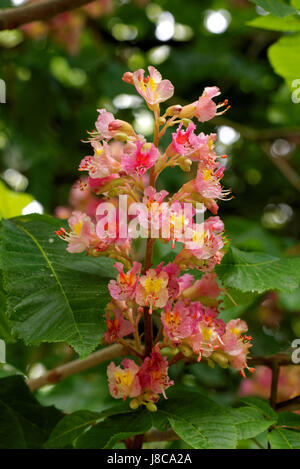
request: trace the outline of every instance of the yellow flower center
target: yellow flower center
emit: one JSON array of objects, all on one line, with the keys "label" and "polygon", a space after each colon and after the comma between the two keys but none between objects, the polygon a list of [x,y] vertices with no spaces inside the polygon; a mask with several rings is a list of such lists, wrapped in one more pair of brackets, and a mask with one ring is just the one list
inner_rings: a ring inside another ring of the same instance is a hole
[{"label": "yellow flower center", "polygon": [[117,371],[115,374],[115,379],[118,386],[131,386],[133,380],[133,376],[130,370],[126,371],[121,371],[123,372]]},{"label": "yellow flower center", "polygon": [[155,294],[159,293],[162,287],[163,282],[161,278],[152,279],[151,277],[148,277],[145,282],[144,287],[146,291],[147,294]]},{"label": "yellow flower center", "polygon": [[204,172],[203,177],[204,181],[208,181],[211,178],[212,172],[211,170],[204,169]]},{"label": "yellow flower center", "polygon": [[78,223],[74,225],[74,231],[77,236],[79,236],[81,232],[83,224],[82,220],[81,222],[80,220]]},{"label": "yellow flower center", "polygon": [[203,327],[202,329],[201,327],[201,331],[203,338],[203,340],[206,341],[210,340],[212,334],[212,330],[211,328],[207,328]]}]

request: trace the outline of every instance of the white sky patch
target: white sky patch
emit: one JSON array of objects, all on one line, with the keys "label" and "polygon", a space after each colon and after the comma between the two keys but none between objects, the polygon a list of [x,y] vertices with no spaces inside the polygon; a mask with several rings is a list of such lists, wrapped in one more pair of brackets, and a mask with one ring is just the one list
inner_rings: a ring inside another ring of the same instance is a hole
[{"label": "white sky patch", "polygon": [[231,20],[231,16],[229,12],[226,10],[217,10],[219,11],[208,10],[205,16],[204,22],[205,28],[209,31],[214,34],[219,34],[224,33],[227,29]]},{"label": "white sky patch", "polygon": [[43,206],[38,202],[38,201],[34,200],[22,209],[22,215],[27,215],[33,213],[43,214],[44,212]]}]

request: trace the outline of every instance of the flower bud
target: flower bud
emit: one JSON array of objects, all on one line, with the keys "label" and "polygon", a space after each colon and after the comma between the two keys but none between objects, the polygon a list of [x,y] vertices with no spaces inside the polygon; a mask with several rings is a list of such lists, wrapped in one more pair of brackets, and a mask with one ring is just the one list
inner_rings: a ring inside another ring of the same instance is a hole
[{"label": "flower bud", "polygon": [[214,352],[211,356],[212,359],[222,368],[227,368],[228,366],[228,360],[226,356],[221,352]]},{"label": "flower bud", "polygon": [[215,366],[215,362],[209,358],[207,358],[207,363],[209,367],[213,369]]},{"label": "flower bud", "polygon": [[174,116],[178,115],[181,111],[182,110],[182,106],[180,105],[175,105],[168,107],[165,113],[166,116]]},{"label": "flower bud", "polygon": [[180,156],[177,161],[179,166],[182,170],[182,171],[189,172],[192,162],[190,159],[183,156]]},{"label": "flower bud", "polygon": [[129,405],[132,410],[136,410],[139,406],[139,401],[137,399],[133,399],[131,400]]},{"label": "flower bud", "polygon": [[128,137],[129,136],[125,133],[118,132],[113,135],[113,136],[115,140],[120,141],[127,141]]},{"label": "flower bud", "polygon": [[186,345],[182,345],[180,348],[181,351],[184,356],[187,357],[187,358],[192,356],[193,355],[193,351],[190,347]]},{"label": "flower bud", "polygon": [[146,408],[150,411],[152,412],[156,412],[157,410],[157,406],[152,402],[150,402],[146,404]]},{"label": "flower bud", "polygon": [[135,133],[133,127],[128,122],[121,120],[116,119],[109,123],[108,128],[109,132],[113,135],[115,134],[113,133],[123,133],[129,136],[135,136]]},{"label": "flower bud", "polygon": [[190,119],[194,117],[196,109],[196,104],[198,103],[194,102],[196,103],[192,103],[183,107],[179,114],[179,118],[185,118]]},{"label": "flower bud", "polygon": [[164,125],[166,123],[166,119],[164,117],[160,117],[158,121],[159,125]]},{"label": "flower bud", "polygon": [[188,126],[192,121],[192,120],[187,118],[183,118],[182,120],[183,126],[187,128]]},{"label": "flower bud", "polygon": [[123,81],[129,84],[132,84],[133,86],[134,82],[133,77],[133,73],[129,72],[128,72],[124,73],[124,74],[122,78]]}]

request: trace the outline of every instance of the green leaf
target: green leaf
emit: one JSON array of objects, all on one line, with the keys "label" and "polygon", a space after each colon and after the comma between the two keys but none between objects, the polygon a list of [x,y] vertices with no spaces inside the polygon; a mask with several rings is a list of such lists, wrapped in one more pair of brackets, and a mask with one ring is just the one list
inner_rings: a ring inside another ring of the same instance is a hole
[{"label": "green leaf", "polygon": [[81,356],[86,356],[99,344],[105,328],[104,309],[109,299],[107,287],[110,273],[112,278],[114,274],[111,260],[104,258],[90,258],[84,255],[68,253],[64,242],[57,238],[55,231],[62,222],[47,216],[31,215],[3,221],[1,256],[5,289],[8,295],[8,313],[13,327],[13,331],[30,344],[38,344],[42,342],[54,342],[65,341],[72,345]]},{"label": "green leaf", "polygon": [[250,0],[267,11],[275,15],[276,16],[281,18],[296,13],[296,11],[292,6],[288,5],[282,1],[280,0]]},{"label": "green leaf", "polygon": [[295,34],[293,35],[287,35],[279,39],[276,43],[269,47],[268,52],[268,56],[271,64],[277,74],[284,78],[290,87],[294,80],[300,78],[300,63],[299,59],[300,53],[300,34]]},{"label": "green leaf", "polygon": [[61,412],[53,407],[42,407],[33,396],[21,376],[12,376],[0,379],[0,448],[15,448],[19,449],[26,448],[41,448],[52,430],[62,416]]},{"label": "green leaf", "polygon": [[0,339],[2,339],[6,342],[13,342],[13,338],[11,334],[11,325],[9,320],[6,314],[7,307],[6,302],[6,295],[3,289],[2,284],[2,273],[0,270]]},{"label": "green leaf", "polygon": [[261,412],[264,416],[272,421],[273,421],[277,422],[278,416],[277,414],[267,402],[261,399],[254,397],[246,397],[241,399],[241,402],[245,403],[247,406],[252,407],[256,409]]},{"label": "green leaf", "polygon": [[297,427],[299,430],[300,428],[300,415],[290,412],[280,412],[278,416],[278,425],[280,426],[293,427]]},{"label": "green leaf", "polygon": [[291,5],[297,9],[300,9],[300,0],[291,0]]},{"label": "green leaf", "polygon": [[33,201],[33,197],[30,194],[18,192],[15,192],[7,188],[5,184],[0,180],[0,198],[1,202],[0,211],[0,218],[9,218],[21,215],[23,208],[27,206],[31,202]]},{"label": "green leaf", "polygon": [[298,288],[289,293],[281,292],[279,294],[279,302],[280,306],[284,308],[284,310],[292,312],[296,312],[300,311],[300,288]]},{"label": "green leaf", "polygon": [[104,422],[100,422],[78,438],[76,442],[76,448],[85,449],[98,449],[113,448],[117,442],[136,435],[144,433],[152,428],[152,421],[151,414],[148,410],[144,409],[125,414],[117,415],[107,418]]},{"label": "green leaf", "polygon": [[300,433],[292,430],[277,428],[271,431],[268,435],[268,439],[271,447],[271,449],[300,449]]},{"label": "green leaf", "polygon": [[94,424],[99,417],[98,413],[83,410],[81,411],[75,412],[63,418],[54,429],[51,434],[49,439],[45,445],[46,448],[63,448],[73,443],[74,440],[90,426]]},{"label": "green leaf", "polygon": [[248,22],[247,21],[247,25],[258,28],[286,32],[291,31],[291,32],[300,30],[300,17],[294,16],[290,16],[283,18],[279,18],[270,14],[265,16],[258,17]]},{"label": "green leaf", "polygon": [[238,440],[242,440],[252,438],[258,435],[268,429],[272,425],[276,423],[276,419],[270,420],[265,418],[265,417],[261,411],[256,409],[253,407],[242,407],[237,409],[231,409],[230,412],[237,429],[237,436]]},{"label": "green leaf", "polygon": [[49,439],[44,446],[47,448],[63,448],[69,445],[72,445],[75,440],[89,427],[99,421],[117,414],[126,413],[130,413],[131,410],[127,404],[121,404],[108,408],[101,412],[94,412],[83,410],[78,411],[66,416],[59,422],[52,432]]},{"label": "green leaf", "polygon": [[221,265],[217,266],[216,270],[220,278],[226,286],[238,289],[244,292],[248,291],[262,293],[269,290],[290,291],[294,289],[299,285],[300,279],[300,258],[279,258],[271,256],[267,254],[256,252],[245,252],[233,247],[232,246],[224,257]]},{"label": "green leaf", "polygon": [[187,391],[179,398],[172,398],[168,393],[168,400],[160,403],[158,409],[158,413],[167,418],[174,431],[187,443],[193,448],[200,449],[228,449],[236,447],[237,439],[237,434],[233,420],[229,412],[224,408],[197,392]]}]

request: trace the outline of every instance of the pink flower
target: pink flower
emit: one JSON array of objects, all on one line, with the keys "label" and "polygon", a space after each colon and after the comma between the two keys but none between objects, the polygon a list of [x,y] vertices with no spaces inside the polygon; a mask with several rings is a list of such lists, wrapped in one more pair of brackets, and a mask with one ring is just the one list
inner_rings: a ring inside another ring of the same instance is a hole
[{"label": "pink flower", "polygon": [[149,306],[151,314],[153,308],[162,308],[167,302],[169,296],[168,291],[167,284],[168,286],[169,276],[165,271],[161,271],[158,275],[154,269],[149,269],[146,274],[141,277],[136,291],[136,302],[141,306]]},{"label": "pink flower", "polygon": [[138,282],[139,276],[141,269],[141,264],[137,262],[133,262],[133,267],[125,274],[123,271],[124,265],[118,262],[113,265],[118,270],[119,274],[116,282],[115,280],[111,280],[108,286],[109,291],[112,297],[117,300],[122,300],[133,299],[135,295]]},{"label": "pink flower", "polygon": [[210,273],[206,273],[201,279],[196,281],[194,285],[188,290],[184,293],[187,293],[183,296],[191,299],[195,299],[200,297],[204,297],[217,298],[220,294],[220,289],[216,280],[217,276],[215,272]]},{"label": "pink flower", "polygon": [[217,319],[217,311],[213,308],[201,306],[201,303],[193,303],[192,306],[198,310],[200,315],[197,327],[198,327],[197,333],[188,338],[183,342],[187,343],[198,356],[198,360],[199,362],[202,356],[208,357],[216,350],[220,349],[221,336],[224,332],[225,324],[221,319]]},{"label": "pink flower", "polygon": [[137,397],[141,392],[141,387],[138,375],[139,369],[138,365],[132,360],[128,359],[124,359],[120,366],[116,366],[112,361],[107,369],[107,373],[109,385],[110,394],[117,399],[122,397],[124,401],[128,397]]},{"label": "pink flower", "polygon": [[[154,395],[162,393],[166,399],[165,390],[166,389],[175,383],[169,379],[168,374],[168,362],[166,358],[162,357],[158,343],[152,350],[151,356],[146,358],[140,368],[138,376],[139,376],[140,382],[144,392],[151,391]],[[153,396],[154,400],[157,400],[157,396]]]},{"label": "pink flower", "polygon": [[191,251],[197,258],[202,259],[208,259],[212,257],[216,252],[223,248],[224,245],[223,240],[221,235],[217,234],[204,222],[202,226],[194,224],[194,233],[192,239],[185,242],[185,248]]},{"label": "pink flower", "polygon": [[178,277],[180,273],[180,269],[176,264],[172,263],[170,263],[165,266],[163,265],[164,263],[159,264],[155,269],[155,271],[158,275],[162,271],[167,273],[168,275],[168,290],[169,298],[175,298],[179,293],[179,286]]},{"label": "pink flower", "polygon": [[219,88],[215,87],[206,87],[202,95],[197,102],[196,107],[195,115],[200,122],[204,122],[212,119],[216,115],[217,111],[217,105],[211,99],[221,94]]},{"label": "pink flower", "polygon": [[164,190],[157,192],[156,189],[151,186],[148,186],[145,190],[144,194],[145,194],[144,198],[143,199],[143,203],[148,205],[148,206],[155,202],[160,203],[158,204],[162,203],[165,198],[168,194],[168,192]]},{"label": "pink flower", "polygon": [[197,126],[191,122],[188,126],[186,131],[181,131],[183,124],[182,121],[177,129],[176,133],[172,133],[172,145],[175,152],[181,155],[188,155],[195,151],[195,143],[197,149],[197,136],[193,133]]},{"label": "pink flower", "polygon": [[89,217],[83,213],[79,211],[74,211],[68,221],[68,222],[71,229],[68,233],[63,227],[55,233],[68,243],[67,251],[74,253],[79,253],[89,249],[90,246],[95,243],[97,239],[95,231],[95,227],[93,223]]},{"label": "pink flower", "polygon": [[231,192],[223,190],[220,181],[223,177],[225,167],[221,167],[214,171],[210,169],[205,169],[199,168],[194,184],[196,191],[205,199],[224,199],[226,195],[227,195]]},{"label": "pink flower", "polygon": [[92,141],[92,145],[95,151],[94,156],[86,156],[81,162],[79,167],[79,171],[88,171],[90,177],[95,179],[108,177],[119,172],[121,168],[120,162],[118,159],[117,145],[110,145],[105,142],[103,146],[97,141]]},{"label": "pink flower", "polygon": [[128,335],[134,333],[134,328],[132,324],[128,320],[124,319],[122,311],[117,307],[116,307],[113,313],[113,318],[107,310],[106,317],[107,332],[103,335],[108,344],[118,341],[118,339]]},{"label": "pink flower", "polygon": [[119,179],[119,175],[117,174],[111,174],[110,176],[102,178],[95,178],[89,177],[88,182],[90,189],[96,194],[101,194],[104,188],[114,181],[115,179]]},{"label": "pink flower", "polygon": [[249,368],[247,365],[247,355],[252,345],[249,341],[253,338],[242,334],[248,330],[246,322],[240,319],[230,320],[226,326],[226,330],[224,335],[222,337],[222,349],[229,361],[232,366],[240,371],[241,374],[244,378],[245,376],[244,368],[249,369],[250,372],[254,371],[253,368]]},{"label": "pink flower", "polygon": [[112,113],[108,112],[104,109],[98,109],[99,115],[95,124],[100,139],[109,139],[112,137],[111,133],[108,128],[110,123],[114,121],[114,117]]},{"label": "pink flower", "polygon": [[155,164],[159,156],[159,152],[153,144],[145,143],[139,140],[133,143],[128,143],[122,156],[121,163],[122,168],[126,173],[130,175],[135,174],[139,176],[143,176],[146,172],[149,169]]},{"label": "pink flower", "polygon": [[178,301],[173,307],[171,302],[168,302],[161,314],[161,319],[164,327],[164,331],[166,335],[170,338],[174,345],[177,345],[181,343],[182,339],[186,338],[196,333],[197,333],[197,327],[199,319],[198,314],[190,311],[189,307],[185,303],[184,301]]},{"label": "pink flower", "polygon": [[179,295],[180,295],[187,289],[193,285],[194,281],[194,279],[193,275],[189,274],[185,274],[178,278],[179,288]]},{"label": "pink flower", "polygon": [[174,88],[172,84],[169,80],[162,80],[161,74],[152,66],[148,67],[149,72],[149,76],[144,77],[145,72],[142,68],[138,70],[133,73],[128,72],[124,74],[123,79],[126,83],[133,84],[138,92],[145,100],[150,106],[163,102],[170,98],[174,93]]}]

